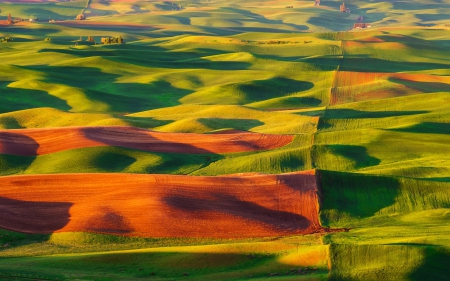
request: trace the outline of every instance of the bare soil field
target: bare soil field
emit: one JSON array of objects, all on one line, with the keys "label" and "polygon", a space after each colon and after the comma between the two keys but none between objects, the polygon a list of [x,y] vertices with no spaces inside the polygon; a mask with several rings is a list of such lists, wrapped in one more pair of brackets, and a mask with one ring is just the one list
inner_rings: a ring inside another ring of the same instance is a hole
[{"label": "bare soil field", "polygon": [[115,146],[157,152],[196,154],[211,153],[230,153],[273,149],[289,144],[295,136],[289,135],[277,135],[242,132],[234,132],[226,134],[201,134],[179,133],[165,133],[145,130],[132,127],[106,126],[104,127],[70,127],[34,129],[0,130],[0,153],[25,156],[32,156],[52,153],[60,151],[87,147],[108,146]]},{"label": "bare soil field", "polygon": [[322,231],[318,217],[318,198],[315,171],[306,171],[287,174],[271,175],[260,174],[239,176],[198,177],[169,175],[101,174],[73,174],[10,176],[0,178],[1,189],[0,194],[0,228],[29,233],[45,233],[78,231],[150,237],[216,237],[221,238],[273,236],[312,233]]},{"label": "bare soil field", "polygon": [[[335,90],[332,94],[331,101],[333,105],[349,102],[354,102],[395,97],[433,92],[446,91],[450,86],[450,78],[443,76],[439,76],[427,74],[390,73],[374,72],[366,72],[338,71],[335,77],[334,86]],[[354,87],[358,87],[356,92]]]}]

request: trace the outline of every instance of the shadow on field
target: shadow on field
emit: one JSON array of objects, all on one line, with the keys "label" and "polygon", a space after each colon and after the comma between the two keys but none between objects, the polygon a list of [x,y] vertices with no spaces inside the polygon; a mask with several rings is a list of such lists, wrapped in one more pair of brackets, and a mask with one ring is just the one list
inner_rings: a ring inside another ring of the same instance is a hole
[{"label": "shadow on field", "polygon": [[[128,123],[130,126],[144,128],[153,128],[166,125],[171,123],[175,121],[173,120],[163,120],[155,119],[151,117],[143,117],[127,116],[119,115],[115,117],[118,118]],[[0,121],[1,123],[1,118]]]},{"label": "shadow on field", "polygon": [[0,117],[0,123],[4,129],[21,129],[25,128],[20,124],[16,118],[9,116],[2,116],[4,117]]},{"label": "shadow on field", "polygon": [[322,16],[313,16],[308,19],[307,22],[312,25],[327,29],[330,29],[334,31],[342,31],[346,30],[351,27],[354,24],[355,20],[346,18],[335,17],[335,20],[330,20],[330,19],[329,15],[324,15]]},{"label": "shadow on field", "polygon": [[428,122],[424,122],[422,123],[417,124],[407,127],[401,128],[387,129],[387,130],[400,132],[415,133],[436,134],[443,134],[447,135],[450,134],[450,123],[444,123]]},{"label": "shadow on field", "polygon": [[444,182],[450,182],[450,177],[436,177],[434,178],[427,178],[425,179],[431,181]]},{"label": "shadow on field", "polygon": [[422,262],[409,276],[409,280],[415,281],[430,280],[449,280],[450,251],[450,250],[443,247],[431,246],[423,245],[424,255]]},{"label": "shadow on field", "polygon": [[351,109],[337,109],[329,108],[331,109],[326,109],[324,114],[324,118],[331,119],[350,119],[373,118],[381,118],[392,117],[405,116],[421,114],[429,113],[429,111],[418,110],[416,111],[363,111]]},{"label": "shadow on field", "polygon": [[43,34],[40,36],[44,37],[48,34],[52,34],[60,31],[58,29],[42,28],[37,29],[33,28],[16,26],[12,26],[7,28],[2,28],[2,34],[10,34],[13,38],[15,42],[15,36],[18,36],[18,34],[23,35],[27,35],[36,36],[36,33],[39,32],[39,34]]},{"label": "shadow on field", "polygon": [[2,214],[0,217],[0,228],[21,232],[34,233],[52,233],[64,227],[69,222],[70,218],[69,210],[72,205],[70,202],[40,202],[24,201],[0,197],[0,213]]},{"label": "shadow on field", "polygon": [[[162,79],[146,83],[121,83],[116,81],[122,76],[105,72],[101,68],[87,67],[32,66],[25,68],[40,71],[46,77],[43,81],[49,83],[65,86],[75,87],[81,90],[86,99],[93,102],[100,102],[108,105],[108,109],[100,109],[100,111],[129,113],[176,105],[180,104],[178,100],[186,95],[192,93],[192,91],[172,86],[172,84]],[[68,110],[72,108],[54,105],[45,105],[63,110]],[[40,102],[35,97],[31,102]],[[92,112],[97,109],[92,105]],[[73,97],[73,99],[80,99],[83,97]],[[67,102],[49,96],[65,103]]]},{"label": "shadow on field", "polygon": [[[284,25],[295,29],[298,31],[305,31],[309,29],[309,27],[305,25],[299,25],[292,23],[287,23],[282,20],[275,20],[269,19],[259,14],[254,13],[248,10],[241,9],[234,7],[227,7],[220,10],[227,13],[234,13],[238,15],[238,18],[242,18],[243,15],[248,19],[240,19],[239,21],[244,24],[247,22],[254,24],[255,22],[263,24],[265,26],[269,26],[273,24],[278,25]],[[273,32],[280,33],[280,29],[273,28],[238,27],[237,29],[244,32]],[[229,29],[235,29],[237,28],[233,27]],[[289,29],[289,33],[293,32]],[[273,31],[267,31],[271,29]]]},{"label": "shadow on field", "polygon": [[0,89],[1,93],[0,100],[0,113],[3,113],[21,110],[42,107],[51,107],[56,108],[62,110],[70,110],[71,106],[68,106],[67,102],[54,96],[49,95],[47,91],[26,89],[21,88],[7,87],[12,82],[5,82],[1,81],[0,84]]},{"label": "shadow on field", "polygon": [[353,169],[366,168],[364,167],[374,166],[378,165],[381,161],[381,160],[375,157],[370,156],[367,152],[367,148],[362,146],[350,145],[341,145],[335,144],[337,145],[327,145],[326,147],[331,150],[335,154],[340,155],[348,159],[355,164],[353,164]]},{"label": "shadow on field", "polygon": [[[230,84],[223,88],[223,90],[233,92],[237,95],[246,97],[242,101],[246,103],[256,102],[274,98],[293,95],[300,92],[307,91],[313,88],[314,84],[308,81],[301,81],[283,77],[273,77],[273,78],[261,80],[255,80],[247,82]],[[300,100],[306,102],[304,103],[320,104],[321,101],[313,98],[299,98]]]},{"label": "shadow on field", "polygon": [[212,130],[227,129],[233,129],[238,130],[247,131],[255,127],[261,126],[265,124],[264,123],[258,120],[254,119],[238,119],[218,118],[201,118],[197,120],[204,125],[212,129]]},{"label": "shadow on field", "polygon": [[27,136],[6,131],[2,131],[0,134],[0,175],[6,175],[19,173],[27,169],[33,162],[36,158],[39,145],[34,139]]},{"label": "shadow on field", "polygon": [[390,77],[388,81],[406,86],[406,87],[416,89],[421,91],[425,93],[446,92],[448,92],[450,88],[450,84],[437,82],[425,82],[413,81],[402,79],[401,79]]},{"label": "shadow on field", "polygon": [[392,1],[393,8],[391,9],[400,10],[416,10],[423,11],[429,9],[437,9],[450,8],[450,5],[446,3],[443,1],[427,1],[426,4],[420,1],[411,2],[403,1]]},{"label": "shadow on field", "polygon": [[[316,271],[311,270],[298,273],[297,269],[291,270],[292,266],[278,261],[281,249],[274,253],[261,250],[231,249],[229,253],[225,252],[185,252],[182,247],[180,251],[151,251],[147,252],[125,251],[108,252],[88,254],[79,254],[59,256],[51,255],[36,259],[31,262],[22,259],[10,260],[2,267],[1,277],[11,272],[12,279],[17,280],[22,276],[40,277],[44,280],[61,280],[72,279],[75,274],[79,279],[95,280],[104,280],[106,275],[108,280],[132,280],[139,277],[145,280],[226,280],[247,280],[249,275],[265,278],[272,273],[276,275],[285,275],[288,270],[291,276],[289,280],[301,280],[310,276],[313,280],[321,279],[326,271],[320,270],[321,276],[317,277],[313,275]],[[309,265],[312,267],[316,264],[312,261]],[[59,276],[55,276],[55,267]],[[15,269],[20,268],[22,272]],[[199,242],[204,244],[204,240]],[[220,244],[217,249],[221,249]]]},{"label": "shadow on field", "polygon": [[[213,61],[201,58],[204,56],[208,56],[208,54],[203,54],[195,59],[183,59],[183,57],[190,54],[184,54],[180,52],[170,52],[171,57],[172,55],[172,60],[162,61],[157,57],[160,52],[153,54],[156,56],[149,59],[134,57],[115,57],[110,59],[119,63],[129,63],[140,66],[155,68],[182,69],[196,69],[219,70],[243,70],[247,69],[253,65],[249,62],[237,61]],[[165,50],[161,52],[169,53],[170,50]]]},{"label": "shadow on field", "polygon": [[128,218],[124,216],[119,212],[110,207],[104,206],[98,206],[98,209],[96,210],[83,222],[86,226],[86,230],[98,233],[105,233],[109,234],[122,235],[133,232],[134,229]]},{"label": "shadow on field", "polygon": [[422,244],[407,243],[401,244],[358,244],[354,242],[356,244],[330,244],[330,261],[332,268],[328,280],[393,280],[408,280],[413,281],[436,280],[442,281],[450,279],[448,277],[450,260],[450,249],[439,246],[434,246]]},{"label": "shadow on field", "polygon": [[433,63],[419,62],[421,63],[413,62],[409,62],[386,60],[374,58],[365,57],[360,55],[347,55],[343,60],[343,62],[340,68],[340,71],[372,72],[376,72],[391,73],[396,72],[417,71],[421,71],[437,69],[447,69],[450,64]]},{"label": "shadow on field", "polygon": [[[41,49],[38,53],[46,53],[50,52],[66,54],[81,57],[90,57],[94,56],[113,58],[120,60],[124,63],[130,63],[135,60],[142,60],[140,64],[148,62],[147,65],[156,64],[160,67],[172,68],[171,64],[165,64],[181,61],[187,61],[196,59],[200,60],[202,57],[229,53],[228,51],[206,48],[193,48],[192,51],[172,51],[169,49],[162,48],[151,43],[143,42],[145,43],[139,42],[135,44],[119,44],[103,45],[86,49],[70,49],[48,48]],[[199,41],[200,45],[203,42]]]},{"label": "shadow on field", "polygon": [[[64,6],[65,10],[63,10],[57,6],[49,5],[29,5],[23,10],[23,14],[27,15],[31,15],[36,18],[40,18],[41,21],[47,18],[63,20],[72,20],[78,11],[77,7],[71,7],[66,5]],[[61,11],[63,13],[57,13]]]},{"label": "shadow on field", "polygon": [[306,217],[293,213],[269,209],[254,203],[253,202],[243,201],[234,196],[226,194],[211,194],[212,199],[202,198],[197,198],[182,196],[169,196],[163,199],[165,203],[172,207],[192,214],[200,217],[204,217],[205,213],[222,213],[243,218],[243,219],[255,221],[264,225],[270,226],[272,228],[284,231],[295,231],[308,228],[311,223]]},{"label": "shadow on field", "polygon": [[400,184],[396,178],[392,177],[381,176],[365,174],[361,174],[318,170],[321,188],[321,212],[320,214],[323,227],[331,225],[344,227],[348,226],[348,222],[357,219],[368,218],[375,215],[378,211],[395,203],[400,191]]},{"label": "shadow on field", "polygon": [[[181,69],[197,69],[226,70],[236,70],[247,69],[252,63],[240,61],[212,61],[202,57],[230,53],[234,53],[217,50],[204,48],[194,49],[197,51],[174,51],[156,46],[150,46],[131,44],[115,44],[113,45],[104,45],[87,49],[57,49],[49,48],[40,50],[39,53],[46,53],[51,52],[67,54],[85,58],[94,56],[105,57],[109,60],[116,63],[129,64],[140,66],[156,68]],[[193,43],[201,46],[203,42],[201,40]]]},{"label": "shadow on field", "polygon": [[386,42],[401,43],[411,48],[433,50],[438,49],[440,49],[445,50],[442,48],[437,44],[432,42],[432,41],[419,38],[411,36],[401,35],[403,36],[395,35],[396,36],[388,35],[379,35],[381,36],[376,36]]},{"label": "shadow on field", "polygon": [[[312,97],[298,97],[286,96],[276,100],[276,104],[275,106],[270,104],[263,107],[262,106],[259,108],[265,108],[269,110],[274,109],[284,108],[287,109],[294,109],[309,108],[316,107],[322,104],[322,100]],[[298,114],[301,115],[303,114]]]},{"label": "shadow on field", "polygon": [[112,146],[148,151],[170,153],[195,154],[214,154],[213,152],[187,144],[176,142],[172,142],[159,139],[146,133],[146,130],[136,128],[106,127],[85,127],[81,129],[83,134],[86,138]]},{"label": "shadow on field", "polygon": [[7,131],[0,131],[0,151],[2,154],[6,154],[22,156],[35,156],[38,154],[37,151],[40,145],[32,138],[22,134],[19,134]]}]

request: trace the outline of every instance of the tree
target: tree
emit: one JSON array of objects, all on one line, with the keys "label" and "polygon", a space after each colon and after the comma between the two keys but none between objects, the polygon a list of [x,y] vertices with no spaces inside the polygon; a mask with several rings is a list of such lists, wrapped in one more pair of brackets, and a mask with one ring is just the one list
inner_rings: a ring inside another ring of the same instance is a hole
[{"label": "tree", "polygon": [[76,20],[85,20],[86,19],[85,15],[81,13],[82,14],[78,14],[76,18]]},{"label": "tree", "polygon": [[101,39],[101,43],[104,44],[121,44],[125,43],[122,37],[120,36],[118,37],[102,37]]},{"label": "tree", "polygon": [[13,25],[14,21],[13,22],[10,12],[8,15],[7,21],[8,25]]}]

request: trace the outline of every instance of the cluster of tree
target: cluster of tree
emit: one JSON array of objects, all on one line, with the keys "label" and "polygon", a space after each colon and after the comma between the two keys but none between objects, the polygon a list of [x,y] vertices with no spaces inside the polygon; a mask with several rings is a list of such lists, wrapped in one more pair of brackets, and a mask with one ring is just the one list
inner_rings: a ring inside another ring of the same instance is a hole
[{"label": "cluster of tree", "polygon": [[76,20],[85,20],[86,19],[85,15],[81,13],[82,14],[78,14],[76,17]]},{"label": "cluster of tree", "polygon": [[5,38],[1,38],[0,41],[1,42],[12,42],[13,40],[13,38],[11,37],[3,37]]},{"label": "cluster of tree", "polygon": [[123,44],[124,42],[123,38],[119,36],[120,37],[102,37],[101,39],[101,43],[104,44]]},{"label": "cluster of tree", "polygon": [[[294,44],[301,43],[298,41],[292,41],[276,40],[272,40],[268,41],[257,41],[257,44]],[[310,43],[313,41],[304,41],[305,45],[306,43]]]},{"label": "cluster of tree", "polygon": [[341,6],[340,4],[340,10],[341,12],[345,12],[350,13],[350,9],[346,8],[345,2],[344,4],[343,2]]},{"label": "cluster of tree", "polygon": [[7,21],[8,25],[10,25],[14,24],[14,20],[13,22],[10,12],[8,15]]}]

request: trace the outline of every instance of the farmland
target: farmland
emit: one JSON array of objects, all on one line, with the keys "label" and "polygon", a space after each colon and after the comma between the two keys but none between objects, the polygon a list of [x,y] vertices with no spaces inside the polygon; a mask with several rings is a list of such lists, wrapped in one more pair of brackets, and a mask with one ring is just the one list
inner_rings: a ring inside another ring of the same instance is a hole
[{"label": "farmland", "polygon": [[[339,12],[340,1],[322,1],[319,7],[312,1],[279,0],[275,1],[190,1],[17,0],[0,2],[0,139],[0,280],[449,280],[450,251],[450,1],[354,1],[345,3],[350,12]],[[350,29],[360,18],[373,26],[366,29]],[[102,44],[102,38],[124,39],[124,43]],[[86,20],[73,20],[82,13]],[[8,13],[15,23],[8,23]]]}]

